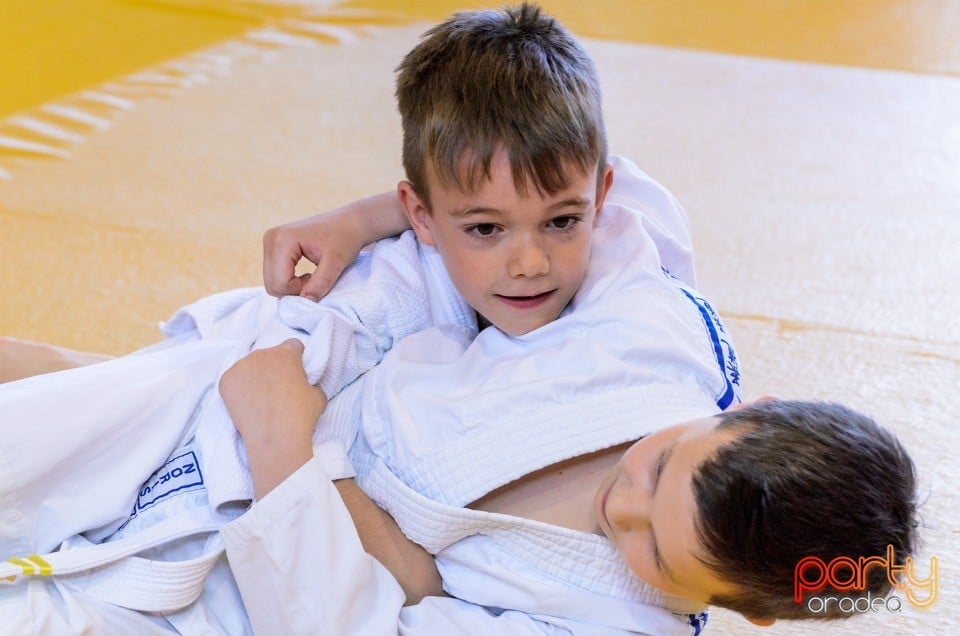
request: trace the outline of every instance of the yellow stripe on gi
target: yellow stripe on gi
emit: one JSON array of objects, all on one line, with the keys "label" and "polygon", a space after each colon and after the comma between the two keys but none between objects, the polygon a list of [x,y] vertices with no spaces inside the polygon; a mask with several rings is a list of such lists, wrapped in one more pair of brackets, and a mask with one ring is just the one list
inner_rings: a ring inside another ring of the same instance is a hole
[{"label": "yellow stripe on gi", "polygon": [[52,566],[39,555],[30,555],[21,559],[17,557],[8,559],[8,562],[21,567],[24,575],[30,576],[36,574],[43,576],[47,576],[52,574]]}]

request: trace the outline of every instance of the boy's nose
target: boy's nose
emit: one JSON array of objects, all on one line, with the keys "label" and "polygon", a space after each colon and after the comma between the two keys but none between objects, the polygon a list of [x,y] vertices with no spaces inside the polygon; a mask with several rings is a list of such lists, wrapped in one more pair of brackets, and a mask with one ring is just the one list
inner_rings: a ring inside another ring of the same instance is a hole
[{"label": "boy's nose", "polygon": [[616,528],[622,531],[642,529],[650,525],[650,512],[651,498],[642,489],[630,488],[617,493],[612,493],[608,500],[606,513],[610,523]]},{"label": "boy's nose", "polygon": [[518,246],[513,252],[508,267],[508,272],[511,277],[516,278],[524,277],[531,278],[545,275],[549,272],[550,264],[548,256],[542,246],[529,242]]}]

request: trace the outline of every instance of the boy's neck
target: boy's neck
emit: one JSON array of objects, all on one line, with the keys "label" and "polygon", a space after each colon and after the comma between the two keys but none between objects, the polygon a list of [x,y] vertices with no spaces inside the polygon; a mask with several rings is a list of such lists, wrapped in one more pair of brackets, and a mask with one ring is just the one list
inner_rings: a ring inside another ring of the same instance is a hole
[{"label": "boy's neck", "polygon": [[469,508],[522,517],[584,532],[599,532],[594,507],[596,491],[603,478],[622,455],[631,442],[625,444],[562,461],[524,476],[491,492],[470,504]]}]

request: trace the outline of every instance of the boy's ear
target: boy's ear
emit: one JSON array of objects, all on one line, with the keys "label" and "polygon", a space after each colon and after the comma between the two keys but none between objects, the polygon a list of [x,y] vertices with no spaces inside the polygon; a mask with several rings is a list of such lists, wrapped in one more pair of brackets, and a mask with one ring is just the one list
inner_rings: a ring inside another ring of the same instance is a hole
[{"label": "boy's ear", "polygon": [[780,401],[781,397],[766,395],[753,400],[739,403],[728,408],[727,411],[734,411],[749,407],[758,404],[768,402]]},{"label": "boy's ear", "polygon": [[597,225],[605,198],[614,181],[614,173],[612,165],[607,162],[603,168],[603,176],[602,180],[598,180],[599,184],[595,204],[594,227]]},{"label": "boy's ear", "polygon": [[429,210],[424,202],[418,195],[410,182],[404,180],[399,182],[397,191],[400,202],[407,218],[419,241],[425,245],[436,246],[432,225],[433,220]]},{"label": "boy's ear", "polygon": [[757,618],[746,616],[744,616],[748,621],[755,625],[762,627],[767,627],[771,626],[775,623],[775,619],[769,618]]}]

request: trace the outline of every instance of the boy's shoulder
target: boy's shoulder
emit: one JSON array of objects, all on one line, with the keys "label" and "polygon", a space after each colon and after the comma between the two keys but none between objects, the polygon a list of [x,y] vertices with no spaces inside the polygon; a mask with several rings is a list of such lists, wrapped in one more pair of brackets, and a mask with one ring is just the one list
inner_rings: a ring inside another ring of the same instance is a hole
[{"label": "boy's shoulder", "polygon": [[614,181],[602,208],[598,228],[606,226],[617,226],[615,231],[602,232],[595,242],[594,249],[607,249],[604,243],[632,243],[638,250],[648,237],[652,243],[661,267],[689,286],[696,287],[696,279],[690,226],[685,210],[673,194],[627,158],[611,155],[610,163],[614,171]]}]

